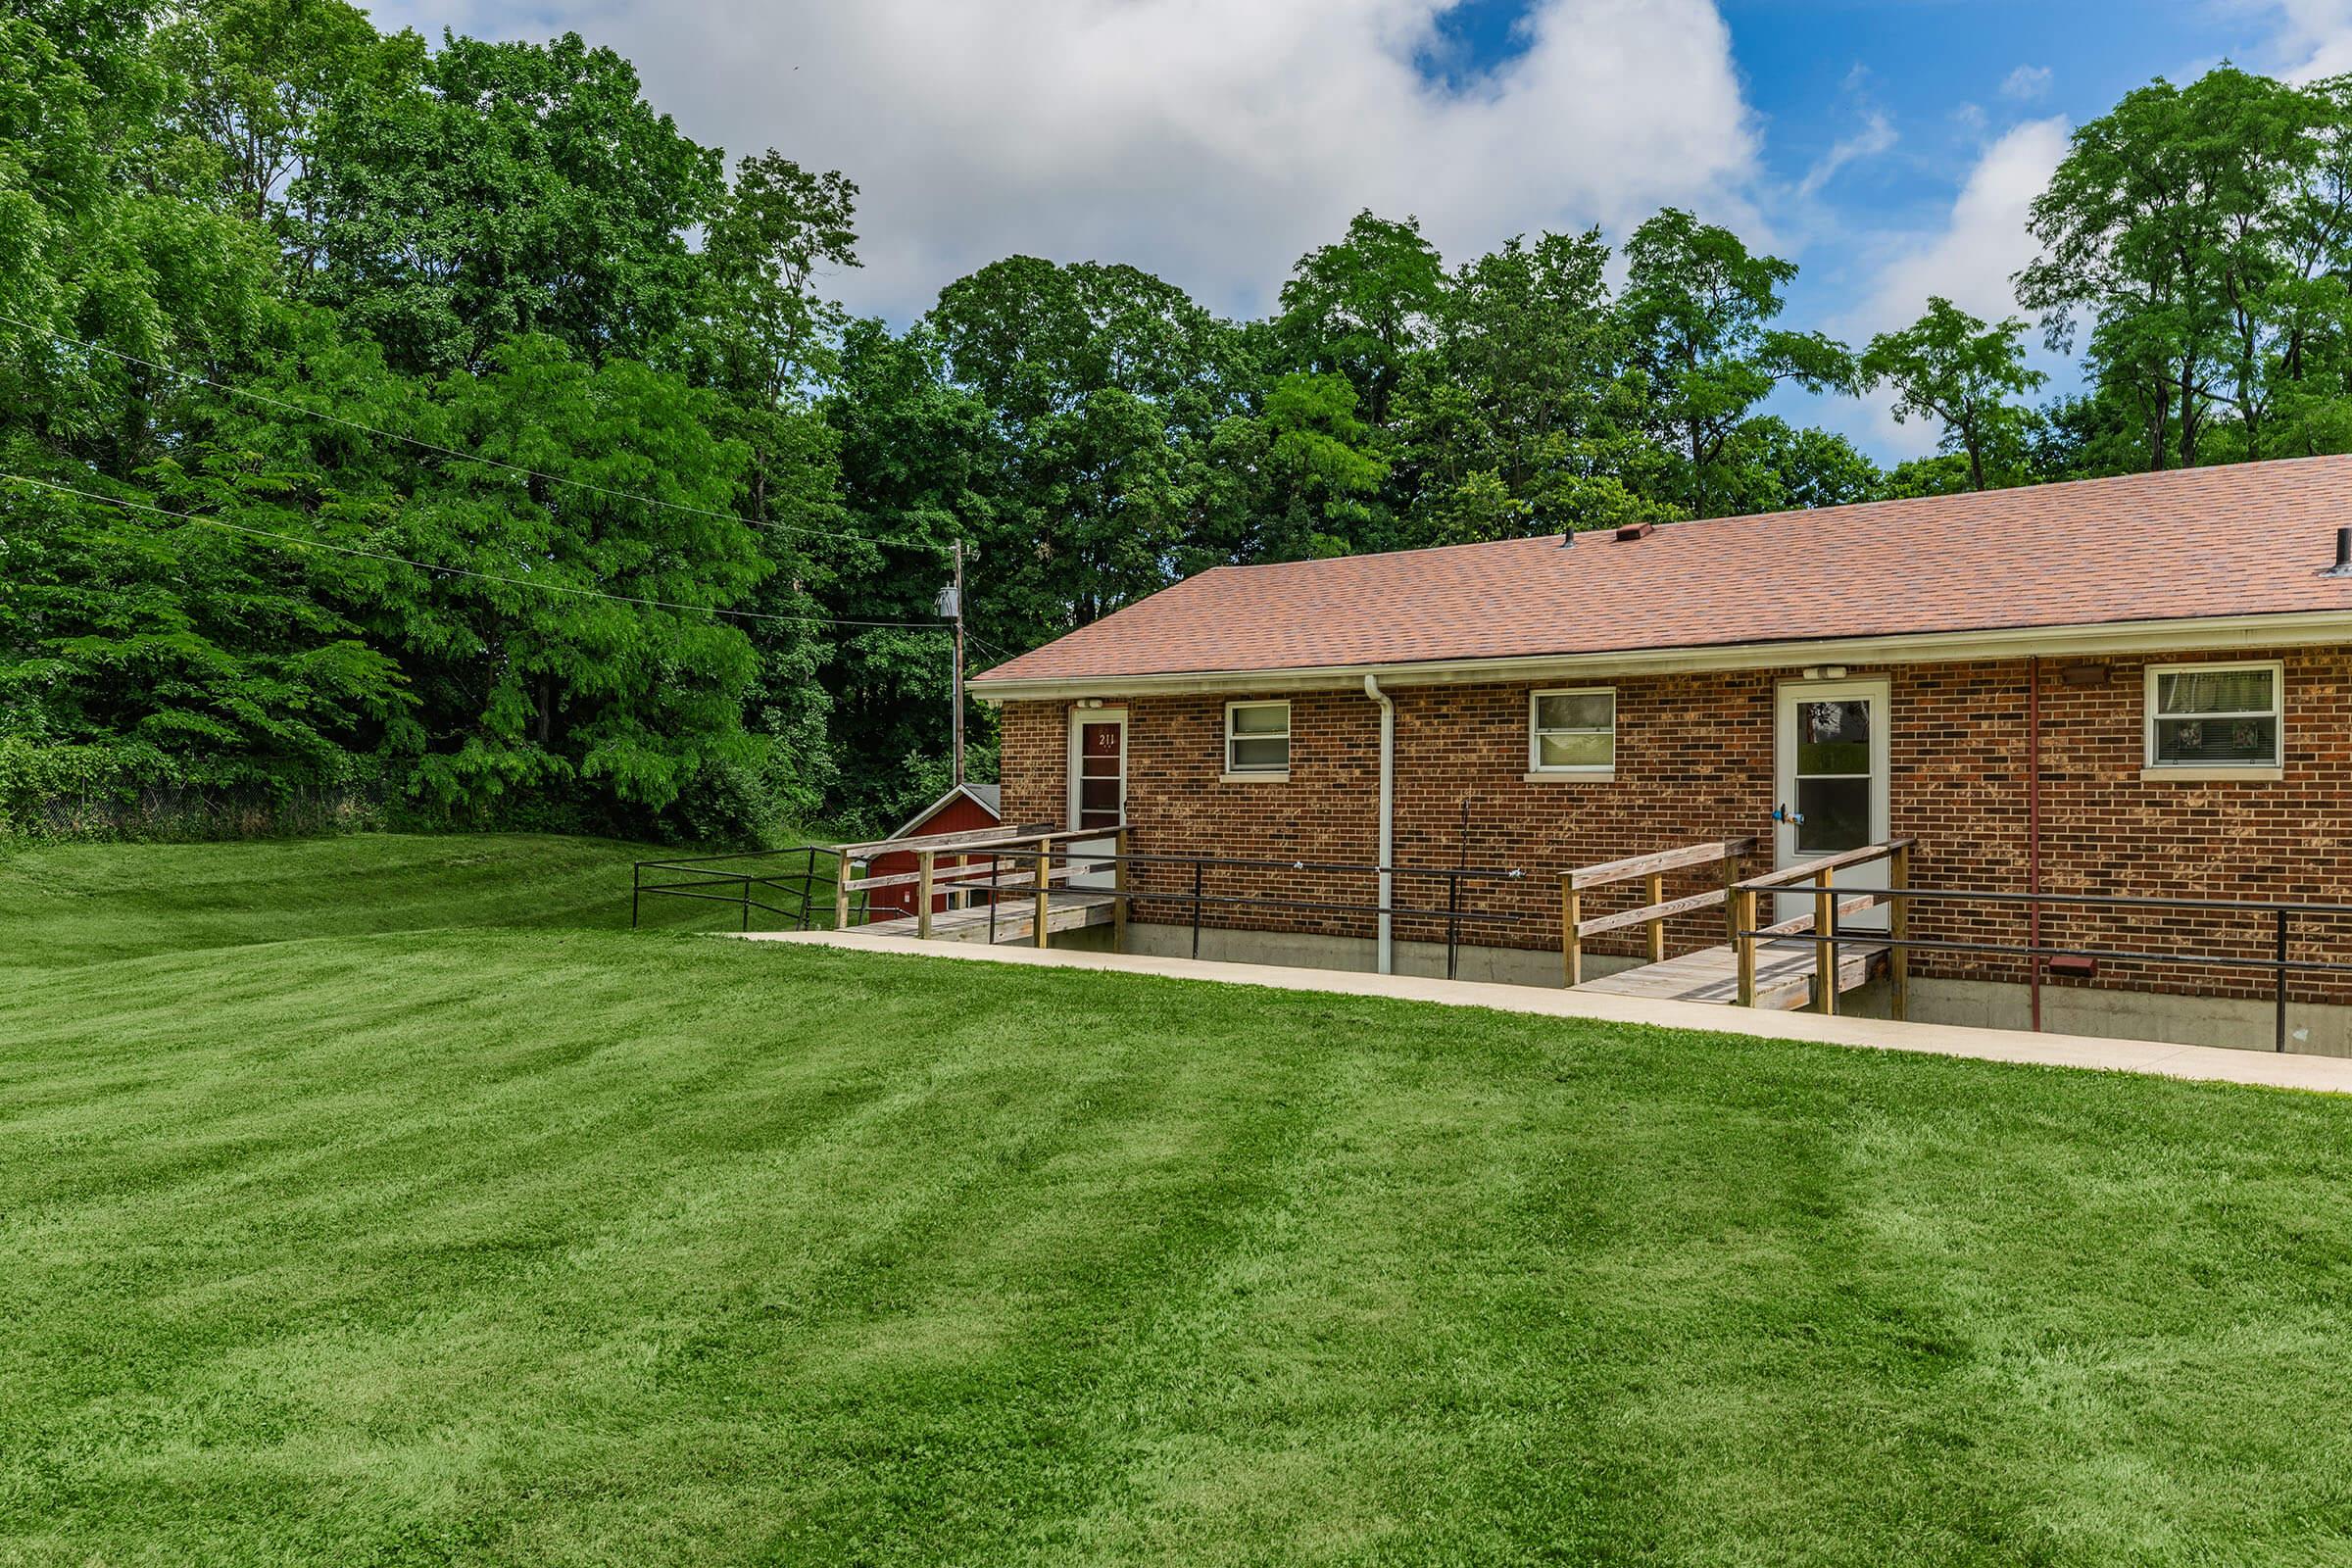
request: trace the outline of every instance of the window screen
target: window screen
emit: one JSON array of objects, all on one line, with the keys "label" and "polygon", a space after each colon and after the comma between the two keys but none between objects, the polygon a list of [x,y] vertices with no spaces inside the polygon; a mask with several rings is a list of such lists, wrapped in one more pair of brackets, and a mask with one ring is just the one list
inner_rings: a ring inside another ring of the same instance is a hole
[{"label": "window screen", "polygon": [[1286,702],[1265,702],[1229,705],[1226,711],[1226,771],[1235,773],[1251,772],[1282,772],[1288,769],[1290,751],[1290,705]]},{"label": "window screen", "polygon": [[1536,692],[1531,695],[1530,768],[1535,772],[1600,771],[1612,767],[1614,760],[1614,692],[1606,689],[1575,691]]},{"label": "window screen", "polygon": [[2157,670],[2151,674],[2150,760],[2153,765],[2278,766],[2280,762],[2279,670],[2271,664]]}]

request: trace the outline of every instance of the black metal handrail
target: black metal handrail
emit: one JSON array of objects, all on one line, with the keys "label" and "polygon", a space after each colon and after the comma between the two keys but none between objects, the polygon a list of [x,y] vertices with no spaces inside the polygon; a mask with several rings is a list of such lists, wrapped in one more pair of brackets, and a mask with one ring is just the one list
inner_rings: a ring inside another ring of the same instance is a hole
[{"label": "black metal handrail", "polygon": [[1859,942],[1891,950],[1959,953],[2028,958],[2036,967],[2051,957],[2075,957],[2119,962],[2265,971],[2274,974],[2275,1052],[2286,1052],[2290,974],[2352,974],[2352,962],[2293,958],[2291,921],[2300,916],[2352,916],[2352,904],[2218,899],[2152,895],[2105,895],[1941,888],[1836,886],[1805,879],[1758,891],[1808,897],[1826,893],[1854,899],[1971,902],[2011,906],[2138,909],[2169,908],[2257,914],[2269,917],[2273,953],[2264,957],[2032,943],[1994,943],[1896,935],[1890,931],[1841,929],[1835,912],[1828,932],[1777,932],[1762,928],[1735,932],[1735,941],[1799,942],[1829,948],[1829,975],[1837,973],[1840,943]]},{"label": "black metal handrail", "polygon": [[[1528,873],[1516,867],[1440,867],[1254,858],[1103,852],[1066,846],[1015,853],[982,850],[989,865],[987,878],[960,878],[955,885],[988,897],[990,943],[997,941],[997,909],[1006,890],[1001,884],[1001,860],[1006,857],[1025,863],[1042,859],[1066,865],[1083,862],[1089,869],[1130,866],[1188,867],[1192,872],[1190,891],[1113,886],[1079,890],[1091,895],[1111,897],[1131,907],[1138,902],[1177,903],[1191,908],[1191,956],[1199,958],[1203,910],[1210,906],[1262,908],[1287,912],[1399,916],[1446,921],[1447,979],[1456,975],[1462,925],[1521,923],[1539,918],[1531,913],[1464,910],[1459,892],[1463,880],[1525,881]],[[1359,903],[1206,892],[1204,879],[1211,868],[1444,878],[1448,887],[1446,906],[1432,908],[1390,902]],[[1015,890],[1022,896],[1035,897],[1033,885]]]},{"label": "black metal handrail", "polygon": [[[748,932],[752,910],[760,909],[786,922],[784,930],[821,929],[817,890],[835,888],[840,869],[837,864],[834,876],[821,876],[815,867],[818,855],[839,857],[831,847],[808,845],[773,851],[750,851],[635,861],[632,867],[631,928],[639,927],[643,898],[648,895],[736,905],[741,909],[741,930]],[[721,870],[713,862],[785,858],[801,857],[801,869],[764,875],[749,870]],[[705,878],[697,882],[646,882],[648,872]],[[753,896],[757,888],[790,902],[775,905]],[[732,892],[718,891],[722,885],[733,888]]]}]

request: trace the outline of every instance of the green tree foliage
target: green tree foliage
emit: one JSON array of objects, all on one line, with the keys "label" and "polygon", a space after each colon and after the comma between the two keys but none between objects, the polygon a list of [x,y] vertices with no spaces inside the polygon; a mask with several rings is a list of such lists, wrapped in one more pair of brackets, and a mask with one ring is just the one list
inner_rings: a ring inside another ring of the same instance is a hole
[{"label": "green tree foliage", "polygon": [[1408,528],[1405,542],[1451,542],[1663,519],[1679,514],[1667,501],[1670,466],[1640,429],[1641,384],[1627,371],[1628,325],[1610,298],[1605,275],[1610,254],[1597,231],[1512,238],[1496,251],[1468,262],[1452,275],[1437,317],[1436,342],[1407,383],[1400,425],[1417,527]]},{"label": "green tree foliage", "polygon": [[1775,416],[1759,416],[1742,422],[1728,444],[1723,467],[1733,512],[1743,514],[1838,506],[1880,499],[1885,491],[1885,477],[1875,464],[1842,435],[1815,428],[1792,426]]},{"label": "green tree foliage", "polygon": [[1632,365],[1646,382],[1645,421],[1680,468],[1675,499],[1697,517],[1728,511],[1737,485],[1735,436],[1762,401],[1784,381],[1816,391],[1851,389],[1853,366],[1845,347],[1822,335],[1772,327],[1785,306],[1783,291],[1797,271],[1793,263],[1752,254],[1736,234],[1672,208],[1637,227],[1627,246],[1628,274],[1623,308]]},{"label": "green tree foliage", "polygon": [[524,332],[552,335],[584,359],[651,358],[687,318],[703,268],[687,244],[688,230],[714,215],[723,185],[719,155],[691,142],[642,99],[634,70],[617,55],[568,34],[545,46],[449,37],[436,53],[414,47],[404,76],[388,89],[365,84],[338,97],[322,119],[295,196],[316,218],[317,270],[306,291],[384,345],[390,365],[408,374],[482,368],[502,342]]},{"label": "green tree foliage", "polygon": [[189,136],[211,155],[210,179],[228,211],[271,231],[280,243],[303,255],[315,227],[315,215],[287,211],[287,198],[312,159],[323,113],[339,94],[392,84],[378,73],[397,73],[416,56],[414,37],[380,38],[364,12],[342,0],[194,0],[175,12],[155,36],[154,59],[175,85],[161,114],[164,128]]},{"label": "green tree foliage", "polygon": [[[993,412],[978,394],[951,381],[936,334],[924,324],[897,336],[880,320],[851,322],[842,339],[839,375],[821,410],[837,437],[844,512],[867,538],[837,542],[827,603],[856,617],[906,622],[928,618],[949,576],[949,549],[959,540],[971,549],[972,581],[991,585],[966,604],[975,668],[999,662],[992,652],[1029,647],[1004,582],[1031,565],[1014,539],[998,529],[996,489],[1006,473]],[[946,789],[951,726],[951,645],[936,632],[894,626],[844,626],[832,635],[820,673],[831,702],[830,732],[840,771],[831,796],[850,820],[886,830]],[[968,714],[967,730],[985,737],[985,710]]]},{"label": "green tree foliage", "polygon": [[1301,368],[1345,374],[1357,391],[1359,415],[1375,428],[1390,422],[1392,404],[1412,361],[1426,347],[1443,305],[1446,279],[1440,255],[1421,235],[1417,220],[1391,221],[1364,210],[1352,220],[1345,238],[1304,256],[1282,290],[1277,331]]},{"label": "green tree foliage", "polygon": [[2029,412],[2007,399],[2033,391],[2046,381],[2046,375],[2025,365],[2022,320],[2008,319],[1991,326],[1938,296],[1931,298],[1927,313],[1912,326],[1874,337],[1858,364],[1862,380],[1894,391],[1896,419],[1927,418],[1941,422],[1943,446],[1965,457],[1970,488],[1983,490],[1991,482],[2018,483]]},{"label": "green tree foliage", "polygon": [[[2339,80],[2307,91],[2224,65],[2183,89],[2160,78],[2076,132],[2069,153],[2033,208],[2032,228],[2042,252],[2018,277],[2020,302],[2042,313],[2052,347],[2069,347],[2086,318],[2088,367],[2097,391],[2127,410],[2139,430],[2145,467],[2195,465],[2218,409],[2232,415],[2235,456],[2254,458],[2313,445],[2305,383],[2338,373],[2331,350],[2342,334],[2347,237],[2352,231],[2345,160],[2347,89]],[[2283,408],[2288,428],[2272,430]]]},{"label": "green tree foliage", "polygon": [[1054,263],[1016,256],[949,285],[929,318],[953,380],[979,400],[992,416],[991,532],[979,541],[1003,601],[999,623],[1020,647],[1047,640],[1165,585],[1200,504],[1200,458],[1221,418],[1243,408],[1247,364],[1240,333],[1164,281],[1131,267]]}]

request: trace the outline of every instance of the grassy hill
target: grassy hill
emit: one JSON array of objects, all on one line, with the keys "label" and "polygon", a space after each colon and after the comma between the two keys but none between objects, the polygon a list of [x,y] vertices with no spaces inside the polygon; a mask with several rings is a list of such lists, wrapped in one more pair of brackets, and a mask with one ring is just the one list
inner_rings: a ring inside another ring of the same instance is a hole
[{"label": "grassy hill", "polygon": [[358,839],[288,845],[64,849],[1,856],[0,1287],[0,1562],[536,1563],[2261,1563],[2340,1560],[2352,1511],[2352,1390],[2336,1370],[2352,1293],[2352,1105],[2332,1099],[1132,978],[792,950],[624,928],[627,847],[536,839]]}]

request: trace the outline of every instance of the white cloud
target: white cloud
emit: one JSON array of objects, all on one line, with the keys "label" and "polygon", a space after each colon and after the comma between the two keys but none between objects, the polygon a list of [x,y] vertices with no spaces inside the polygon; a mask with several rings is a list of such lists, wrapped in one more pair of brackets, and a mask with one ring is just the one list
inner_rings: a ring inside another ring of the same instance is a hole
[{"label": "white cloud", "polygon": [[1430,83],[1415,65],[1452,0],[684,0],[662,5],[598,0],[384,0],[378,23],[534,38],[571,27],[635,61],[652,99],[693,135],[737,155],[773,145],[806,165],[841,169],[860,184],[861,270],[831,280],[853,306],[902,316],[924,309],[943,282],[1007,253],[1133,261],[1229,311],[1262,310],[1299,253],[1337,236],[1356,209],[1415,215],[1449,256],[1466,255],[1521,230],[1601,223],[1619,231],[1667,201],[1693,206],[1719,220],[1748,221],[1757,133],[1738,81],[1728,29],[1711,0],[1537,0],[1525,22],[1524,49],[1496,71],[1450,87]]},{"label": "white cloud", "polygon": [[[2033,260],[2036,246],[2027,226],[2032,202],[2040,194],[2068,147],[2069,122],[2059,117],[2018,123],[1987,146],[1971,172],[1940,229],[1897,244],[1853,311],[1836,323],[1840,334],[1858,346],[1874,334],[1907,325],[1924,313],[1929,297],[1940,295],[1986,321],[2020,314],[2010,278]],[[1934,451],[1937,431],[1919,423],[1897,424],[1886,398],[1866,399],[1867,420],[1849,433],[1903,457]]]},{"label": "white cloud", "polygon": [[2290,79],[2303,81],[2352,71],[2352,0],[2234,0],[2233,9],[2265,18],[2275,30],[2263,46],[2259,64]]},{"label": "white cloud", "polygon": [[1883,113],[1873,110],[1866,114],[1864,126],[1853,135],[1839,140],[1809,170],[1796,187],[1799,198],[1812,198],[1845,167],[1854,162],[1884,154],[1896,144],[1898,137],[1891,123]]},{"label": "white cloud", "polygon": [[2003,96],[2019,102],[2036,101],[2047,96],[2052,86],[2053,73],[2050,68],[2020,65],[2002,82],[2000,90]]}]

